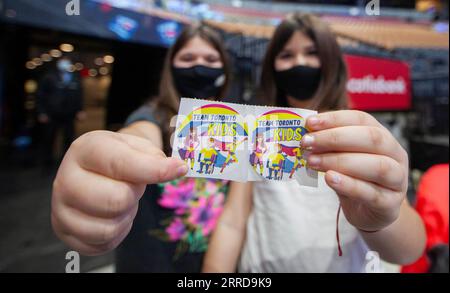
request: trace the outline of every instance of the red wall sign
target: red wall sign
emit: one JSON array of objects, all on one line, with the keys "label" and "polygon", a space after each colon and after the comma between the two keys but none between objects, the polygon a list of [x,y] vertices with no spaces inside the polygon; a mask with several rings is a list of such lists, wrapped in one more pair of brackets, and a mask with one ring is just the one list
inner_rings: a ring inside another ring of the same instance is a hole
[{"label": "red wall sign", "polygon": [[410,70],[408,64],[399,61],[350,55],[346,55],[345,57],[349,73],[349,81],[347,85],[347,89],[350,97],[350,105],[352,109],[368,111],[373,111],[408,110],[411,106],[411,87]]}]

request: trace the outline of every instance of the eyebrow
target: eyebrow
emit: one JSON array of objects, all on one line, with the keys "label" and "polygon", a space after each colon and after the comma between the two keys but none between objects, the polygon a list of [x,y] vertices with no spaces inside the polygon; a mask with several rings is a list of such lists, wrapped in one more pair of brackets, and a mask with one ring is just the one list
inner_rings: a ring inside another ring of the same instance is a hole
[{"label": "eyebrow", "polygon": [[305,45],[304,49],[312,49],[317,50],[317,46],[314,44],[310,44],[312,45],[306,46]]},{"label": "eyebrow", "polygon": [[216,57],[220,58],[220,54],[219,54],[215,52],[208,52],[203,54],[198,52],[199,51],[193,50],[191,51],[179,52],[180,56],[187,55],[203,55],[209,57]]},{"label": "eyebrow", "polygon": [[282,49],[279,53],[279,54],[286,53],[291,53],[295,50],[293,50],[289,48],[286,48]]},{"label": "eyebrow", "polygon": [[[300,49],[304,50],[317,50],[317,48],[316,44],[310,44],[306,46]],[[288,47],[289,48],[284,48],[280,51],[280,55],[282,53],[291,53],[297,51],[296,49]]]}]

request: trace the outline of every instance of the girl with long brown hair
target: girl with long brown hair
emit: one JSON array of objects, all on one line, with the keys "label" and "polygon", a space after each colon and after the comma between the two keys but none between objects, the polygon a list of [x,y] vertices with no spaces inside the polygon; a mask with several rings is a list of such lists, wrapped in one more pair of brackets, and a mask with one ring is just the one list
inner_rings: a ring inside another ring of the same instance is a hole
[{"label": "girl with long brown hair", "polygon": [[[347,106],[346,84],[347,74],[341,51],[334,35],[325,23],[312,15],[294,14],[289,16],[278,26],[269,45],[263,66],[260,97],[269,105],[304,108],[318,110],[320,114],[307,119],[306,126],[311,132],[303,137],[300,146],[311,153],[306,157],[308,168],[320,171],[318,188],[302,187],[295,182],[265,181],[244,184],[232,182],[226,205],[210,243],[203,267],[204,272],[365,272],[367,251],[373,250],[389,262],[401,264],[410,263],[420,256],[424,248],[425,238],[423,222],[406,200],[408,165],[408,155],[390,133],[370,115],[362,112],[345,110]],[[340,222],[336,223],[336,211],[340,212],[342,208],[343,214]],[[342,244],[342,253],[338,253],[338,242]],[[335,230],[338,223],[340,231]]]},{"label": "girl with long brown hair", "polygon": [[77,139],[66,154],[54,182],[52,205],[52,224],[57,236],[73,249],[85,255],[103,254],[117,247],[116,270],[120,272],[199,272],[210,234],[222,209],[227,187],[226,181],[213,180],[177,179],[188,173],[185,161],[168,157],[171,148],[170,138],[174,129],[170,127],[171,118],[177,114],[181,96],[209,99],[224,98],[230,78],[228,60],[219,35],[210,28],[200,24],[186,27],[168,53],[162,74],[159,95],[130,115],[123,129],[116,133],[104,131],[91,132]]}]

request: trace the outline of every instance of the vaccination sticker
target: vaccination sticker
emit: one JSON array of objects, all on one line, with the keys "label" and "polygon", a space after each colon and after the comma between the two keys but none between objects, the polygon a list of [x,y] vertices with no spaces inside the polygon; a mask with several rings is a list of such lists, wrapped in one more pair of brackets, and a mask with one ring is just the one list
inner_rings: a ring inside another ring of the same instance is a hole
[{"label": "vaccination sticker", "polygon": [[173,150],[173,155],[185,160],[189,167],[188,177],[199,177],[223,179],[238,181],[246,181],[247,173],[247,146],[248,134],[244,118],[241,114],[245,108],[245,106],[211,102],[191,99],[182,99],[178,119]]},{"label": "vaccination sticker", "polygon": [[211,178],[244,182],[251,181],[272,180],[281,181],[296,180],[303,185],[317,187],[317,172],[309,169],[304,158],[304,151],[301,146],[301,139],[307,132],[305,125],[306,117],[317,113],[309,110],[244,105],[183,98],[181,102],[173,144],[173,157],[178,157],[186,162],[189,168],[188,177]]},{"label": "vaccination sticker", "polygon": [[248,176],[249,180],[257,180],[261,178],[269,180],[284,181],[295,179],[302,185],[313,186],[317,186],[317,172],[307,168],[306,160],[304,158],[304,151],[301,146],[301,141],[303,137],[307,132],[305,125],[307,117],[317,112],[307,110],[286,108],[260,107],[251,107],[252,115],[248,117],[249,133],[249,162],[251,167]]}]

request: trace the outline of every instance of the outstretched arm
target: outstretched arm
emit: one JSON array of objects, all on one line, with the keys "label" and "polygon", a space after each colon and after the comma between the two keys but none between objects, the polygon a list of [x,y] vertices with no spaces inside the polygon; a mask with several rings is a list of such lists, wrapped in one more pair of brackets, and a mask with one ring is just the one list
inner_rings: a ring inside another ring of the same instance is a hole
[{"label": "outstretched arm", "polygon": [[202,271],[208,273],[231,273],[236,272],[238,261],[245,238],[247,220],[252,207],[252,183],[242,183],[232,182],[226,204],[209,244],[208,250],[205,257]]},{"label": "outstretched arm", "polygon": [[408,155],[388,130],[383,127],[378,121],[367,113],[356,111],[339,111],[321,114],[317,116],[308,118],[307,125],[313,132],[303,137],[302,146],[309,149],[312,153],[307,159],[309,168],[326,172],[326,181],[330,187],[334,189],[339,197],[342,208],[349,222],[360,230],[368,245],[379,253],[381,257],[387,261],[399,264],[407,264],[413,262],[422,255],[425,245],[426,236],[423,223],[416,211],[407,202],[406,195],[408,183]]}]

